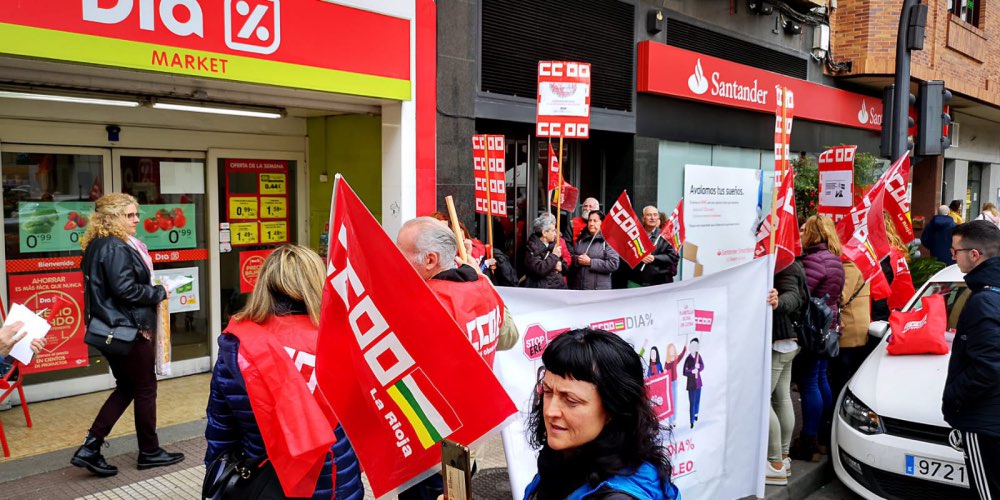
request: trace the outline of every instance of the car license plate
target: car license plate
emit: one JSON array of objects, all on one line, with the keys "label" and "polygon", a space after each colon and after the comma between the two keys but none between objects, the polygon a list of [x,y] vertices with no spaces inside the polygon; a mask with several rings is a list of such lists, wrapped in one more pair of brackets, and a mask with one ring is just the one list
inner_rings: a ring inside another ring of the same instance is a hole
[{"label": "car license plate", "polygon": [[969,483],[966,470],[964,464],[949,462],[918,456],[906,455],[906,466],[905,473],[912,476],[942,482],[963,485],[968,487]]}]

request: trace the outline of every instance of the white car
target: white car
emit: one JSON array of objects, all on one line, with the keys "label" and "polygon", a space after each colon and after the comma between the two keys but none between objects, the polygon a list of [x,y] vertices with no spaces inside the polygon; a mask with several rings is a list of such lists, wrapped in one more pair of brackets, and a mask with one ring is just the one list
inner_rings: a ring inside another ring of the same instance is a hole
[{"label": "white car", "polygon": [[[882,339],[838,397],[834,419],[831,454],[837,477],[852,490],[865,498],[946,499],[976,498],[969,488],[969,479],[962,453],[949,444],[950,427],[944,420],[941,409],[942,395],[950,355],[887,355],[888,325],[884,322],[873,322],[869,333]],[[946,338],[950,344],[959,315],[970,293],[957,266],[953,265],[935,274],[913,297],[904,310],[920,305],[920,296],[939,294],[944,295],[948,313],[948,332]]]}]

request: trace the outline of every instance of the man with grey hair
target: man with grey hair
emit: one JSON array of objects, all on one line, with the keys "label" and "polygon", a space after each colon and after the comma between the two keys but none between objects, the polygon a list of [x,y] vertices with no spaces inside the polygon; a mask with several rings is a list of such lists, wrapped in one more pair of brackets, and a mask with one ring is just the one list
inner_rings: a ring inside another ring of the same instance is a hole
[{"label": "man with grey hair", "polygon": [[594,197],[587,197],[581,205],[581,216],[572,219],[572,240],[575,245],[583,229],[587,227],[588,220],[590,212],[600,209],[600,203]]},{"label": "man with grey hair", "polygon": [[952,231],[957,225],[950,215],[950,208],[946,205],[942,205],[938,207],[937,214],[926,225],[921,235],[921,242],[929,251],[931,255],[948,265],[950,265],[954,263],[950,250],[952,239]]},{"label": "man with grey hair", "polygon": [[[518,340],[518,332],[506,313],[504,304],[488,278],[466,263],[458,261],[457,254],[458,244],[454,233],[444,224],[432,217],[419,217],[404,223],[397,237],[396,245],[414,269],[426,282],[440,302],[464,331],[472,345],[492,369],[497,350],[511,349]],[[400,500],[413,500],[436,499],[443,491],[441,475],[433,475],[400,493]]]},{"label": "man with grey hair", "polygon": [[667,238],[662,235],[660,212],[654,205],[645,206],[642,212],[642,219],[643,227],[654,247],[652,252],[642,259],[642,263],[632,269],[629,286],[638,286],[642,287],[673,282],[674,275],[676,274],[679,255]]}]

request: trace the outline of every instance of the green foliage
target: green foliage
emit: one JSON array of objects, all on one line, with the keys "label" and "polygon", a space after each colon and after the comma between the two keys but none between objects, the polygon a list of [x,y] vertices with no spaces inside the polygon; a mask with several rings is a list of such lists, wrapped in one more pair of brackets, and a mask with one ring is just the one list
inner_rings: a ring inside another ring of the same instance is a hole
[{"label": "green foliage", "polygon": [[[795,183],[795,196],[797,213],[800,219],[804,219],[816,214],[818,203],[819,181],[818,166],[814,159],[808,157],[804,158],[800,157],[791,163],[796,174]],[[854,181],[856,197],[860,195],[877,180],[879,174],[876,170],[880,165],[878,157],[866,152],[856,152],[854,166]]]},{"label": "green foliage", "polygon": [[918,289],[937,272],[947,267],[945,263],[933,257],[927,256],[911,260],[909,266],[915,289]]}]

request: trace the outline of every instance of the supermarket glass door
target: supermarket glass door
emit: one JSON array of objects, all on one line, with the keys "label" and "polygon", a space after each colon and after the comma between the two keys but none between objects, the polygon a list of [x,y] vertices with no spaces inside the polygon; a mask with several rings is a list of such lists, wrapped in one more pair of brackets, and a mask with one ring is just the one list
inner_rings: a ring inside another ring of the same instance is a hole
[{"label": "supermarket glass door", "polygon": [[[138,200],[140,220],[136,236],[146,244],[154,263],[155,276],[189,277],[194,281],[177,289],[169,298],[171,347],[174,367],[179,368],[176,362],[210,356],[212,339],[209,300],[210,275],[213,271],[208,258],[208,213],[206,197],[206,183],[205,154],[200,152],[151,150],[117,150],[113,151],[114,174],[113,181],[114,189],[132,195]],[[184,369],[174,369],[175,374],[183,374]]]}]

